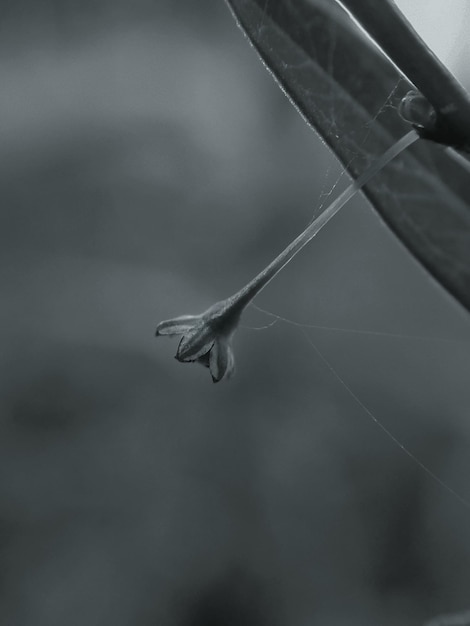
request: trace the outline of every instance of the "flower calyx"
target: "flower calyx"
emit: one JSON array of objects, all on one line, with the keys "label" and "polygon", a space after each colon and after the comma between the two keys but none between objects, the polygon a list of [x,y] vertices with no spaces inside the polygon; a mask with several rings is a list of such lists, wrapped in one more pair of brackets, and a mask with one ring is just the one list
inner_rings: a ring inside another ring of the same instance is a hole
[{"label": "flower calyx", "polygon": [[175,358],[182,363],[196,362],[208,367],[214,383],[226,378],[230,378],[234,371],[234,356],[232,348],[232,338],[238,324],[242,310],[233,299],[229,299],[216,303],[200,315],[186,315],[160,322],[156,330],[156,336],[182,336],[180,340]]}]

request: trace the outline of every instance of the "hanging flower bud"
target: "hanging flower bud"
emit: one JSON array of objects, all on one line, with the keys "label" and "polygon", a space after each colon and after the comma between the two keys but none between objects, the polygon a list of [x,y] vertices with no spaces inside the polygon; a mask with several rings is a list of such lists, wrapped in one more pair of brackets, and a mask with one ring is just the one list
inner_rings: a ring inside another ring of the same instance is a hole
[{"label": "hanging flower bud", "polygon": [[156,328],[156,336],[182,336],[177,350],[176,359],[181,362],[197,362],[209,368],[213,382],[218,382],[224,378],[230,378],[234,370],[234,357],[231,345],[232,337],[237,327],[241,311],[239,306],[231,298],[214,305],[202,314],[193,316],[187,315],[161,322]]},{"label": "hanging flower bud", "polygon": [[216,303],[200,315],[184,315],[159,323],[156,330],[156,336],[181,336],[175,359],[181,362],[197,362],[209,368],[213,382],[218,382],[224,378],[228,378],[234,373],[234,357],[231,344],[241,316],[245,308],[344,205],[350,199],[395,157],[419,138],[415,130],[411,130],[388,149],[341,194],[312,222],[270,263],[262,271],[231,297]]}]

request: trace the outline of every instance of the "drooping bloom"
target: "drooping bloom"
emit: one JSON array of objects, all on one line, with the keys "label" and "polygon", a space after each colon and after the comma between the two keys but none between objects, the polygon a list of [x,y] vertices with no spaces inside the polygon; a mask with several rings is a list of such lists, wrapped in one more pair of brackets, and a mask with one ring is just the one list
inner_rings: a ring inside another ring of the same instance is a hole
[{"label": "drooping bloom", "polygon": [[213,382],[218,382],[225,377],[229,378],[234,373],[234,357],[231,345],[232,338],[240,318],[241,311],[239,306],[235,306],[232,298],[216,303],[201,315],[187,315],[161,322],[156,328],[156,336],[178,336],[182,335],[175,358],[181,362],[197,362],[209,368]]},{"label": "drooping bloom", "polygon": [[413,130],[406,134],[383,153],[381,157],[368,168],[352,183],[269,264],[240,290],[232,296],[215,304],[202,314],[194,316],[182,316],[162,322],[157,326],[156,336],[169,336],[182,335],[175,358],[181,362],[198,362],[209,368],[214,382],[218,382],[225,377],[230,377],[234,370],[234,357],[231,345],[232,338],[244,309],[274,278],[294,257],[352,197],[394,158],[419,138],[418,134]]}]

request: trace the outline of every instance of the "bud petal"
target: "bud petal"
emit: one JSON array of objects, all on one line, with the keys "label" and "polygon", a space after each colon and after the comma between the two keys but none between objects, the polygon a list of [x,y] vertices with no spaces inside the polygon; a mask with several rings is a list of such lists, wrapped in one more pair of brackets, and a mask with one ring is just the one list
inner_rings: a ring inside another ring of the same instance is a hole
[{"label": "bud petal", "polygon": [[180,342],[177,350],[176,359],[182,362],[187,362],[196,361],[211,350],[214,342],[214,334],[204,325],[183,336]]},{"label": "bud petal", "polygon": [[185,315],[173,319],[160,322],[156,329],[156,336],[169,336],[185,334],[192,330],[200,318],[199,316],[189,315]]},{"label": "bud petal", "polygon": [[209,361],[210,372],[213,380],[213,382],[218,382],[226,376],[228,377],[234,372],[234,357],[233,352],[229,343],[226,339],[221,338],[216,340],[210,352]]}]

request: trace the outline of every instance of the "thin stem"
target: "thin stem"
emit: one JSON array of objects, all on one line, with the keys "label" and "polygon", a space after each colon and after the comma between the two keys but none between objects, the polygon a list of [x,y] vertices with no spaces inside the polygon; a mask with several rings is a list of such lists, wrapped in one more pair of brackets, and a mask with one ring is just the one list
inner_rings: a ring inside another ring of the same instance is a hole
[{"label": "thin stem", "polygon": [[231,305],[241,309],[245,307],[294,257],[357,192],[361,189],[380,171],[393,159],[420,138],[413,129],[405,135],[388,149],[341,194],[299,235],[264,269],[244,287],[229,299]]}]

